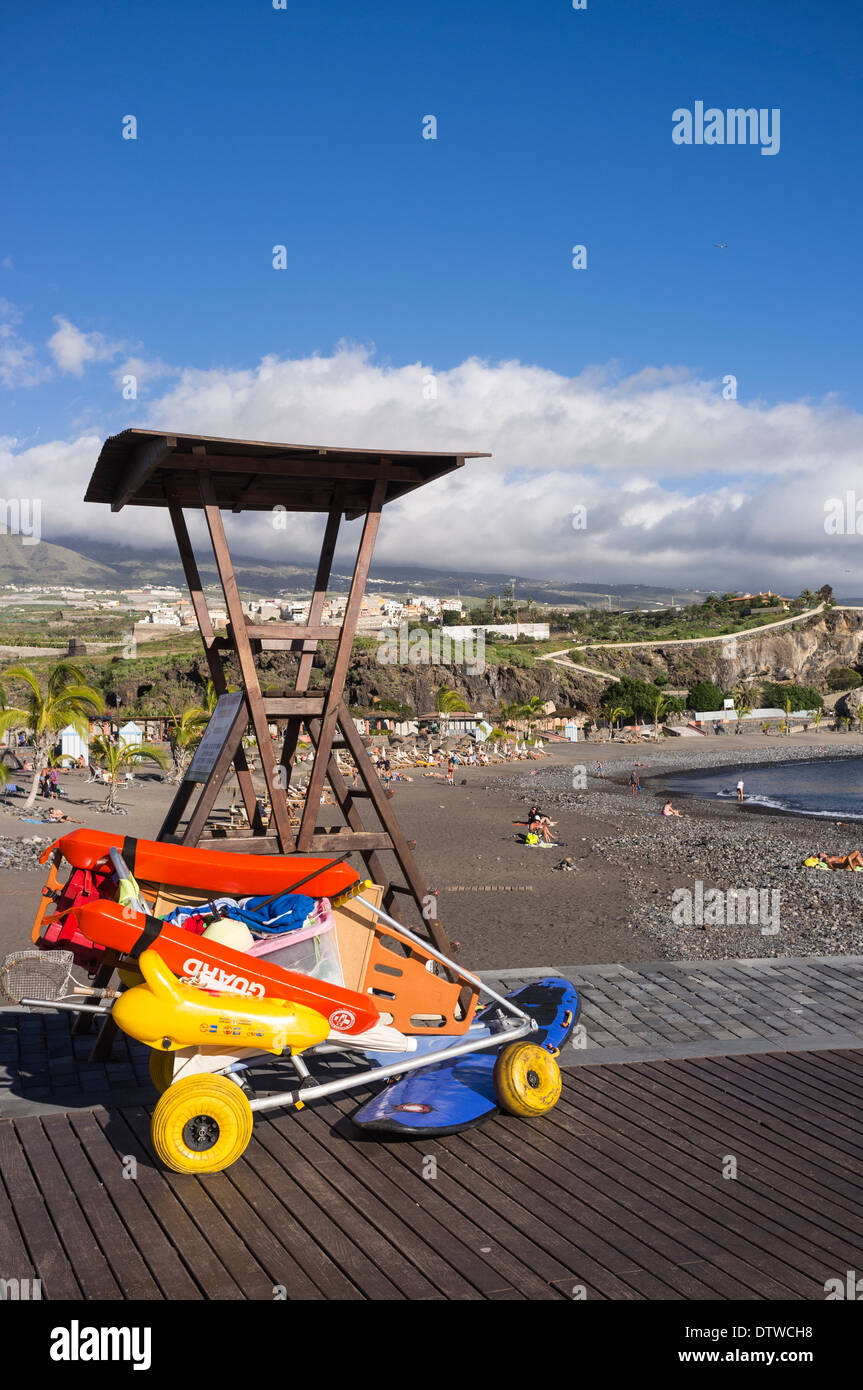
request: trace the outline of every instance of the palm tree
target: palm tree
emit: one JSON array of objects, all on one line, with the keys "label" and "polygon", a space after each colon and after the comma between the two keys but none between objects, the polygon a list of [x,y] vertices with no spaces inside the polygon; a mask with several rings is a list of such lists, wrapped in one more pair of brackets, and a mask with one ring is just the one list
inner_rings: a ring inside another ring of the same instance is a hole
[{"label": "palm tree", "polygon": [[22,707],[8,707],[0,711],[0,736],[11,728],[22,727],[27,731],[34,746],[33,777],[31,786],[23,808],[28,811],[35,803],[40,777],[48,762],[49,753],[62,729],[71,725],[83,739],[89,737],[89,718],[99,714],[103,705],[103,697],[99,691],[86,683],[83,673],[76,665],[61,661],[49,671],[44,691],[38,676],[32,669],[21,664],[12,665],[3,673],[6,680],[20,683],[26,688]]},{"label": "palm tree", "polygon": [[[208,678],[206,683],[204,701],[203,707],[208,714],[212,714],[216,707],[217,702],[220,697],[216,689],[212,678]],[[233,693],[237,688],[226,685],[224,693]]]},{"label": "palm tree", "polygon": [[199,705],[185,705],[181,708],[173,709],[167,699],[163,702],[172,722],[168,731],[168,740],[171,752],[172,766],[167,780],[172,784],[179,783],[183,776],[194,748],[196,747],[210,718],[211,711]]},{"label": "palm tree", "polygon": [[824,712],[823,708],[819,708],[814,711],[813,718],[813,722],[816,729],[817,730],[824,716]]},{"label": "palm tree", "polygon": [[437,712],[447,715],[452,713],[469,712],[470,707],[462,695],[458,691],[443,685],[437,690],[435,698],[435,708]]},{"label": "palm tree", "polygon": [[545,714],[545,703],[540,696],[535,695],[521,706],[521,713],[527,724],[528,728],[528,736],[532,731],[532,726],[541,715]]},{"label": "palm tree", "polygon": [[654,734],[658,738],[660,720],[670,707],[670,702],[668,697],[662,692],[658,692],[652,701],[651,706],[654,722]]},{"label": "palm tree", "polygon": [[790,732],[791,721],[790,718],[792,710],[790,697],[786,695],[783,706],[785,712],[786,718],[784,722],[784,732]]},{"label": "palm tree", "polygon": [[622,706],[616,706],[607,711],[607,717],[612,727],[612,740],[614,737],[614,725],[624,718],[629,716],[633,713],[628,707]]},{"label": "palm tree", "polygon": [[99,736],[93,740],[92,751],[97,759],[102,763],[109,779],[107,796],[103,806],[104,810],[112,812],[116,809],[116,792],[122,775],[144,761],[152,761],[164,768],[166,761],[165,755],[158,747],[148,744],[132,744],[124,742],[110,743],[106,738]]},{"label": "palm tree", "polygon": [[735,687],[732,693],[732,698],[734,702],[734,709],[737,716],[737,724],[738,730],[742,728],[742,723],[746,716],[752,714],[752,707],[749,702],[749,690],[745,682],[740,681]]},{"label": "palm tree", "polygon": [[515,736],[518,737],[519,727],[519,721],[524,716],[525,708],[523,702],[515,701],[508,705],[501,704],[501,714],[505,722],[512,722],[515,726]]}]

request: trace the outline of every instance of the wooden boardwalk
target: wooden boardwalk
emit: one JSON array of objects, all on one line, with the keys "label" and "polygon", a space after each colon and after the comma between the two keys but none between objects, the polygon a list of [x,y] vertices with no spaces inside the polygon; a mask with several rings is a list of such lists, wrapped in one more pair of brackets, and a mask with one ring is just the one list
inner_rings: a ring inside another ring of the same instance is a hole
[{"label": "wooden boardwalk", "polygon": [[[298,1299],[399,1300],[668,1299],[823,1300],[825,1281],[863,1267],[863,1050],[848,1049],[570,1066],[564,1073],[564,1096],[556,1110],[536,1123],[495,1116],[485,1126],[440,1141],[382,1141],[358,1136],[346,1119],[358,1096],[259,1117],[245,1157],[225,1173],[201,1179],[162,1172],[149,1156],[147,1110],[139,1105],[29,1115],[0,1122],[0,1244],[4,1278],[41,1279],[43,1299],[249,1300]],[[722,1176],[734,1161],[737,1178]]]}]

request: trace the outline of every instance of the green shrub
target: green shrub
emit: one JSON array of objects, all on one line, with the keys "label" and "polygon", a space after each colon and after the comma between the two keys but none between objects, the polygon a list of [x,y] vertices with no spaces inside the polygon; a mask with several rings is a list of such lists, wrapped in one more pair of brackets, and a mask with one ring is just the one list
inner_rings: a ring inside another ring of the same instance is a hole
[{"label": "green shrub", "polygon": [[834,667],[827,675],[827,686],[830,691],[848,690],[856,688],[863,682],[863,678],[858,671],[849,667]]},{"label": "green shrub", "polygon": [[762,696],[765,706],[785,710],[786,701],[790,702],[791,712],[814,710],[823,707],[823,699],[820,693],[813,688],[792,684],[787,685],[774,682],[765,682],[762,688]]},{"label": "green shrub", "polygon": [[713,711],[722,709],[724,696],[721,690],[712,681],[702,681],[695,684],[690,690],[687,697],[687,708],[697,712]]}]

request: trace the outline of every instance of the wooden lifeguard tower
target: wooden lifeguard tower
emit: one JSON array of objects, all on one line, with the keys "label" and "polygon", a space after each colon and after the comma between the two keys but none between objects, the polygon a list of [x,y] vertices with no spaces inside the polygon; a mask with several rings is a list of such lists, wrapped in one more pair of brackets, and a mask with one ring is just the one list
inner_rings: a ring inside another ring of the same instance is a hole
[{"label": "wooden lifeguard tower", "polygon": [[[128,429],[104,442],[84,500],[108,505],[116,512],[129,505],[164,508],[170,515],[212,682],[220,698],[210,726],[167,815],[158,838],[186,845],[209,843],[246,852],[359,854],[371,877],[384,887],[384,906],[396,917],[399,893],[413,900],[435,945],[448,954],[452,948],[437,915],[429,912],[427,889],[345,700],[345,681],[383,506],[485,454],[383,451],[256,442]],[[221,512],[325,513],[325,530],[307,622],[249,622],[244,612]],[[186,508],[204,512],[228,615],[227,638],[215,636],[185,518]],[[364,518],[342,626],[321,623],[341,519]],[[207,820],[231,767],[235,770],[249,827],[215,836]],[[298,828],[292,829],[288,805],[290,778],[302,726],[306,729],[315,752]],[[256,655],[272,650],[296,654],[293,685],[276,693],[262,691]],[[265,827],[242,742],[250,724],[257,744],[271,807],[270,825]],[[336,644],[332,672],[325,688],[310,688],[313,660],[321,641]],[[329,784],[345,825],[318,826],[324,789]],[[230,650],[235,655],[243,683],[243,691],[228,695],[222,655]],[[335,756],[340,748],[351,755],[362,786],[348,787]],[[281,755],[277,760],[268,727],[270,721],[286,722]],[[396,863],[389,869],[380,856],[389,851]],[[361,807],[371,812],[375,824],[365,824]]]}]

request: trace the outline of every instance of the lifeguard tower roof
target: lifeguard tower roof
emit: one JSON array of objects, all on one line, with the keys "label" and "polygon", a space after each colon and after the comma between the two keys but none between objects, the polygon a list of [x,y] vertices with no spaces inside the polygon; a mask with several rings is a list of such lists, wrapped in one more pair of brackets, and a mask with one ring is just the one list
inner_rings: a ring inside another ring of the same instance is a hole
[{"label": "lifeguard tower roof", "polygon": [[366,513],[372,488],[379,479],[386,477],[386,503],[463,466],[466,459],[491,456],[477,453],[431,453],[275,443],[193,435],[177,435],[141,429],[128,429],[105,440],[88,486],[85,501],[110,505],[115,512],[127,505],[167,507],[173,502],[194,509],[202,506],[199,482],[202,475],[210,476],[219,508],[267,511],[282,505],[288,511],[329,512],[335,504],[348,518]]}]

